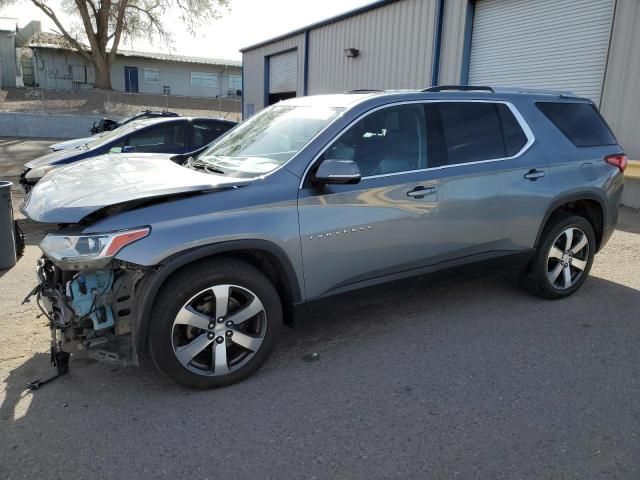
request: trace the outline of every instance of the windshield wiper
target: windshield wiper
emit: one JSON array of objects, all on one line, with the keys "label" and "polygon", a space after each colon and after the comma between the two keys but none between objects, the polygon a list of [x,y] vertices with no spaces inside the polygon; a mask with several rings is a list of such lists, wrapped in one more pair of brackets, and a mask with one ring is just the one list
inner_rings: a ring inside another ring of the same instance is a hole
[{"label": "windshield wiper", "polygon": [[224,175],[225,173],[224,171],[206,162],[200,160],[195,160],[191,158],[191,159],[187,161],[187,168],[200,169],[205,171],[208,173],[214,173]]}]

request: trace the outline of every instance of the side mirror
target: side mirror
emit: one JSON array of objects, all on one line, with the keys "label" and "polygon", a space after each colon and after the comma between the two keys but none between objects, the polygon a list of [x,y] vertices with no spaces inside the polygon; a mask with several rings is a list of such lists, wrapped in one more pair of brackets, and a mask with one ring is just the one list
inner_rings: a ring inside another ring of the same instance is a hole
[{"label": "side mirror", "polygon": [[122,147],[113,147],[109,149],[109,153],[122,153],[123,149]]},{"label": "side mirror", "polygon": [[353,184],[358,183],[361,179],[361,174],[357,163],[351,160],[327,159],[320,164],[315,174],[314,181],[323,184]]}]

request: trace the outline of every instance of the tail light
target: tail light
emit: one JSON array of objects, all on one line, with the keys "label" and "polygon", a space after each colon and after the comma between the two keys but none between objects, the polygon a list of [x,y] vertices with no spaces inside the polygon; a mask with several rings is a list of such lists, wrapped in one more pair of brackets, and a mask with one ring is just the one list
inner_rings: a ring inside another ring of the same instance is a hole
[{"label": "tail light", "polygon": [[605,161],[609,164],[618,168],[623,173],[627,165],[627,156],[623,154],[613,154],[605,157]]}]

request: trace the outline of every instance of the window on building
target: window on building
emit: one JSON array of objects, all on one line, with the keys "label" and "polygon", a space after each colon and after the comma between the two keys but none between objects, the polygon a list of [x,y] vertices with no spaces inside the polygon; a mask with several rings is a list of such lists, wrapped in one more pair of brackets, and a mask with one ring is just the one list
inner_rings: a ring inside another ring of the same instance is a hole
[{"label": "window on building", "polygon": [[589,103],[538,102],[535,104],[576,147],[583,147],[607,145],[612,145],[616,143],[616,139],[594,106]]},{"label": "window on building", "polygon": [[229,88],[235,90],[242,90],[242,77],[238,75],[233,75],[229,77]]},{"label": "window on building", "polygon": [[158,69],[150,68],[144,68],[144,79],[145,83],[152,83],[156,84],[160,82],[159,70]]},{"label": "window on building", "polygon": [[426,104],[427,127],[429,132],[429,167],[458,164],[510,157],[518,153],[527,142],[527,138],[519,124],[508,107],[504,104],[476,102],[439,102]]},{"label": "window on building", "polygon": [[218,75],[213,73],[197,72],[191,72],[191,86],[205,87],[218,88]]}]

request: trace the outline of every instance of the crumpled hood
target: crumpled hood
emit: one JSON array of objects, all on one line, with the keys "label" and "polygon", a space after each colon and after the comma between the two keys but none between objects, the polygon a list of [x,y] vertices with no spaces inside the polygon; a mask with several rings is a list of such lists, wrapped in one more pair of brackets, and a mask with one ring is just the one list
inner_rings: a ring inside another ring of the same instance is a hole
[{"label": "crumpled hood", "polygon": [[64,161],[65,160],[84,153],[84,150],[74,148],[68,149],[54,151],[37,158],[25,164],[25,168],[31,169],[42,166],[54,164],[60,161]]},{"label": "crumpled hood", "polygon": [[34,221],[49,223],[77,223],[89,214],[108,206],[144,199],[149,199],[193,192],[199,192],[245,185],[249,184],[253,180],[219,176],[182,167],[169,159],[172,155],[142,154],[114,154],[101,156],[59,168],[44,176],[28,194],[21,208],[22,213]]}]

